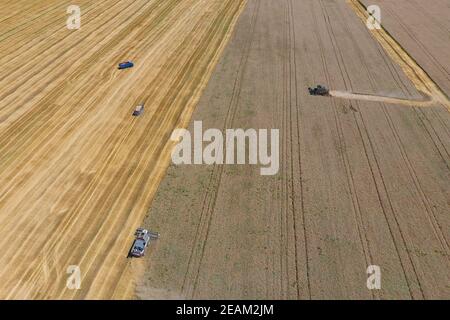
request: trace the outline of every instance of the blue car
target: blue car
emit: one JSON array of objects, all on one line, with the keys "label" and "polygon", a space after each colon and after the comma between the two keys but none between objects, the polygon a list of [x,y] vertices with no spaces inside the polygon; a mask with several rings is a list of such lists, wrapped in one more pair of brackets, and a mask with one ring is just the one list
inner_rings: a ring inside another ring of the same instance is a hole
[{"label": "blue car", "polygon": [[120,63],[118,67],[119,70],[123,69],[132,68],[134,65],[134,63],[130,61],[128,61],[126,62]]}]

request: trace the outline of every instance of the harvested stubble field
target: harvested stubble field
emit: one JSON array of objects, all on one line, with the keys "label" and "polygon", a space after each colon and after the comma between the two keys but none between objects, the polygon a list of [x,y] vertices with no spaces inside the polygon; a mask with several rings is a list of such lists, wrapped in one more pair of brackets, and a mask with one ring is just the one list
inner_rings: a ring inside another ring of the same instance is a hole
[{"label": "harvested stubble field", "polygon": [[[447,47],[449,7],[441,0],[428,8],[418,1],[373,1],[381,6],[387,34],[369,32],[358,15],[358,0],[76,0],[17,0],[13,4],[0,0],[3,10],[0,19],[0,167],[0,298],[125,298],[134,296],[134,279],[139,278],[137,298],[385,298],[450,298],[450,114],[441,103],[449,92]],[[168,140],[173,128],[186,127],[200,98],[192,120],[202,120],[204,128],[276,128],[281,133],[280,172],[274,176],[260,176],[258,166],[170,166],[157,194],[156,190],[168,166],[171,146]],[[126,260],[134,229],[140,225],[151,204],[145,226],[162,234],[160,239],[145,260]],[[373,263],[382,269],[382,290],[366,290],[366,268]],[[80,5],[82,12],[81,30],[66,30],[67,6]],[[81,290],[67,290],[67,266],[79,265],[82,277]],[[334,97],[310,97],[306,88],[319,82],[332,88]],[[117,63],[129,59],[137,63],[134,69],[117,71]],[[135,106],[144,101],[146,108],[142,118],[130,117]],[[232,40],[223,52],[239,16]]]},{"label": "harvested stubble field", "polygon": [[[281,147],[280,172],[274,176],[260,176],[258,166],[197,165],[169,166],[145,222],[148,227],[159,231],[163,236],[147,258],[147,269],[137,288],[137,296],[141,298],[245,298],[306,299],[310,298],[391,299],[413,299],[450,298],[450,115],[443,102],[449,84],[429,71],[430,80],[420,66],[427,57],[408,56],[386,32],[370,32],[358,13],[359,1],[319,0],[249,0],[236,26],[234,35],[224,52],[191,120],[203,120],[203,128],[280,128]],[[368,290],[366,268],[370,265],[380,265],[382,274],[381,290]],[[324,84],[340,93],[340,97],[310,97],[306,88],[317,83]],[[444,21],[450,12],[448,7],[432,10],[438,21]],[[423,28],[424,33],[433,32],[434,24]],[[421,17],[408,21],[418,27]],[[424,100],[424,94],[432,103],[414,103]],[[410,107],[403,100],[412,100]]]},{"label": "harvested stubble field", "polygon": [[[132,296],[134,285],[131,275],[139,268],[139,261],[126,259],[135,227],[140,225],[169,162],[170,149],[169,138],[174,128],[186,126],[195,105],[227,41],[244,3],[240,0],[73,0],[1,1],[0,30],[0,203],[0,298],[123,298]],[[82,9],[81,30],[68,30],[66,26],[68,5],[78,5]],[[66,286],[68,265],[80,266],[81,290],[69,290]],[[136,63],[135,69],[119,71],[116,64],[129,59]],[[131,114],[136,105],[143,102],[146,107],[144,115],[134,119]]]}]

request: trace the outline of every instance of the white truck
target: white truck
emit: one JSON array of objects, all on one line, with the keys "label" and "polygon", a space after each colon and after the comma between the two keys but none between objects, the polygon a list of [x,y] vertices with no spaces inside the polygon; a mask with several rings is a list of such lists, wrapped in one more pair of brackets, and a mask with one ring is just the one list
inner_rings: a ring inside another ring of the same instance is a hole
[{"label": "white truck", "polygon": [[144,111],[144,104],[141,104],[137,106],[133,112],[133,114],[132,115],[136,117],[141,116]]}]

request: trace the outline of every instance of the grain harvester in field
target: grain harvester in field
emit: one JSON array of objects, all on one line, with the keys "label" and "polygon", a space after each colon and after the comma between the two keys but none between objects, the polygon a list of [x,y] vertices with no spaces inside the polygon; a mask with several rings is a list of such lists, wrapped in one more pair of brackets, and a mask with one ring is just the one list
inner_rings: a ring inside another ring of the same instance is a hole
[{"label": "grain harvester in field", "polygon": [[143,228],[138,228],[135,233],[135,239],[131,248],[128,254],[128,258],[133,257],[137,258],[142,257],[145,255],[145,251],[150,241],[159,239],[160,235],[159,233],[153,232]]},{"label": "grain harvester in field", "polygon": [[316,85],[318,86],[313,88],[309,87],[308,90],[310,95],[323,96],[327,96],[329,95],[329,91],[326,87],[321,85]]}]

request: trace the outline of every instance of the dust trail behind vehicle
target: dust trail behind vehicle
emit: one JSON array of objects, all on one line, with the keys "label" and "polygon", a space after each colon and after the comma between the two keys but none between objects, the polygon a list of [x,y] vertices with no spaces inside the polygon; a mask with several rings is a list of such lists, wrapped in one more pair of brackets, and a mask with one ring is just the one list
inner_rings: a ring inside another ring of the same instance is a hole
[{"label": "dust trail behind vehicle", "polygon": [[394,104],[406,106],[427,107],[433,106],[437,103],[431,99],[427,100],[415,100],[403,98],[367,94],[353,93],[348,91],[344,91],[330,90],[329,95],[333,97],[354,100],[360,100],[377,102]]},{"label": "dust trail behind vehicle", "polygon": [[[419,91],[432,97],[432,99],[446,107],[446,108],[450,113],[450,101],[446,94],[441,89],[422,68],[401,46],[396,40],[392,38],[382,25],[381,28],[370,30],[372,35],[384,49],[391,58],[394,61],[401,67],[405,74]],[[359,0],[348,0],[346,1],[364,23],[366,22],[369,16],[367,9]]]}]

